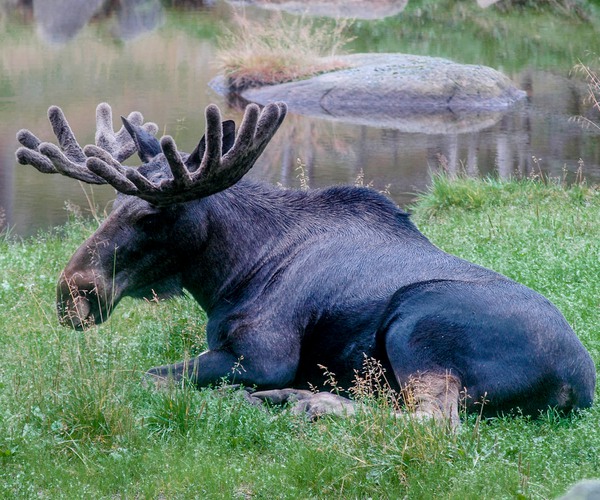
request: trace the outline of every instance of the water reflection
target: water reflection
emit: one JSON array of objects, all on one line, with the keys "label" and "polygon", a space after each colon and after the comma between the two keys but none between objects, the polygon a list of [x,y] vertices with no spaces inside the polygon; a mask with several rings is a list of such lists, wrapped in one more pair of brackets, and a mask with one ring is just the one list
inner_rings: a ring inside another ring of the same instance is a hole
[{"label": "water reflection", "polygon": [[161,24],[163,20],[164,10],[159,0],[85,0],[23,0],[8,4],[9,10],[19,11],[24,18],[33,19],[36,25],[36,31],[40,38],[46,42],[53,44],[64,44],[75,38],[80,31],[94,19],[99,18],[110,20],[112,27],[111,32],[116,39],[129,40],[145,32],[153,30]]},{"label": "water reflection", "polygon": [[[14,164],[15,132],[22,127],[30,128],[45,140],[53,140],[45,114],[50,104],[61,105],[82,144],[94,141],[94,109],[99,102],[108,101],[117,116],[138,109],[161,127],[159,132],[172,134],[182,150],[191,151],[204,130],[202,110],[210,101],[220,105],[229,119],[241,120],[241,111],[231,106],[208,86],[215,75],[215,38],[221,25],[231,17],[230,7],[220,1],[210,8],[180,11],[153,1],[143,3],[149,11],[143,13],[142,2],[109,2],[120,7],[112,10],[104,3],[68,42],[49,44],[37,37],[33,13],[0,17],[0,156],[0,202],[15,233],[25,235],[63,222],[67,216],[64,207],[66,199],[86,209],[89,201],[77,182],[54,175],[43,175],[31,168]],[[569,118],[588,110],[583,104],[585,84],[564,74],[531,68],[508,75],[522,88],[528,90],[529,101],[475,129],[422,130],[360,125],[290,115],[250,175],[287,186],[298,186],[298,158],[304,165],[313,187],[354,182],[361,174],[378,189],[388,188],[395,200],[404,205],[428,185],[431,171],[444,169],[453,174],[465,172],[471,175],[532,175],[541,169],[552,176],[573,178],[582,158],[587,179],[600,182],[600,142],[593,132],[585,132]],[[86,192],[101,212],[109,207],[115,191],[105,185]],[[115,28],[127,15],[136,16],[137,21],[124,22],[122,32]],[[190,2],[170,2],[181,6]],[[116,37],[127,42],[114,43]]]},{"label": "water reflection", "polygon": [[409,133],[400,128],[378,128],[361,125],[343,124],[292,115],[271,143],[257,169],[263,169],[260,176],[280,181],[284,185],[293,184],[297,175],[297,158],[302,159],[312,185],[321,186],[335,182],[352,183],[362,171],[367,181],[382,190],[389,185],[392,196],[401,204],[410,203],[415,193],[425,189],[429,181],[431,172],[444,171],[451,175],[465,174],[472,176],[496,175],[501,178],[537,176],[543,174],[569,181],[574,181],[583,160],[586,177],[593,182],[600,180],[598,157],[600,150],[596,137],[582,132],[570,117],[582,111],[581,104],[585,99],[585,87],[575,82],[543,72],[527,71],[521,76],[522,88],[527,88],[528,98],[486,127],[467,129],[446,127],[443,132],[433,126],[429,132]]}]

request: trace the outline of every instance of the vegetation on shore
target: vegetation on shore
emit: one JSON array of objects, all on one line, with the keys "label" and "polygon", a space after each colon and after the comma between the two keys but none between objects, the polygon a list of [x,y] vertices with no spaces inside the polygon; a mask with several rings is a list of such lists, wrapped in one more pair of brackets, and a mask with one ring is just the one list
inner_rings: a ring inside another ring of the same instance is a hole
[{"label": "vegetation on shore", "polygon": [[[324,419],[313,424],[277,408],[265,410],[247,405],[238,393],[228,389],[196,391],[186,385],[157,392],[140,384],[144,369],[191,355],[205,348],[203,311],[189,297],[163,302],[123,301],[109,322],[82,334],[59,326],[54,314],[55,279],[71,253],[93,229],[94,223],[74,218],[66,226],[25,241],[0,237],[0,497],[5,498],[338,498],[554,498],[579,479],[600,476],[600,411],[597,405],[577,416],[561,419],[550,411],[535,422],[524,418],[499,418],[481,422],[472,414],[455,436],[428,424],[392,418],[384,401],[369,400],[368,409],[351,420]],[[432,188],[411,207],[414,219],[425,234],[441,248],[501,272],[537,290],[557,304],[598,363],[600,359],[600,244],[600,190],[585,183],[566,188],[555,182],[435,178]]]},{"label": "vegetation on shore", "polygon": [[600,132],[600,72],[598,68],[600,68],[600,57],[596,54],[594,66],[581,62],[574,68],[577,72],[583,75],[587,82],[588,95],[587,102],[590,108],[591,109],[595,110],[595,120],[587,116],[578,116],[574,118],[577,121],[585,128],[592,128]]},{"label": "vegetation on shore", "polygon": [[318,21],[310,18],[287,16],[277,13],[266,22],[262,20],[255,20],[239,15],[234,16],[235,30],[227,31],[220,39],[220,48],[217,61],[220,70],[225,76],[229,90],[240,91],[250,87],[275,84],[306,78],[324,72],[345,68],[344,64],[337,58],[343,47],[350,39],[342,34],[349,23],[342,21]]}]

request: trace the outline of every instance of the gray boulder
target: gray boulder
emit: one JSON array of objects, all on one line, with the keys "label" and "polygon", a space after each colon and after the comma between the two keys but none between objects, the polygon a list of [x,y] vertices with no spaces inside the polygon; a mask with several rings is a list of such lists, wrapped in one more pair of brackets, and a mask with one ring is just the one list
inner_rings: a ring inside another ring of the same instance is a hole
[{"label": "gray boulder", "polygon": [[583,480],[577,483],[568,490],[559,500],[600,500],[600,480]]},{"label": "gray boulder", "polygon": [[[240,94],[243,99],[263,105],[280,100],[286,102],[290,111],[299,114],[364,125],[397,129],[406,132],[433,133],[455,133],[470,132],[488,127],[496,123],[509,108],[526,96],[525,92],[516,88],[509,78],[496,70],[484,66],[459,64],[446,59],[402,54],[355,54],[335,58],[348,65],[347,69],[326,73],[304,80],[243,90]],[[214,83],[214,87],[223,89],[223,80]]]}]

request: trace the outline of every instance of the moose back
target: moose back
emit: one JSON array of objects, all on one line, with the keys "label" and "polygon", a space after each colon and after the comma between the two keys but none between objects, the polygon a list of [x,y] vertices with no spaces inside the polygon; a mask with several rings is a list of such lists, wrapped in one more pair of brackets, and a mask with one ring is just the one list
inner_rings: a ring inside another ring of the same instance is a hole
[{"label": "moose back", "polygon": [[[283,121],[287,107],[279,102],[262,109],[250,104],[237,133],[233,121],[222,122],[218,108],[210,105],[206,111],[206,134],[191,154],[180,153],[169,136],[155,139],[156,126],[134,111],[115,134],[109,105],[98,105],[96,144],[80,148],[60,108],[50,107],[49,117],[60,147],[42,142],[26,129],[17,134],[22,146],[16,153],[19,163],[32,165],[44,173],[58,173],[92,184],[110,183],[119,193],[109,217],[75,253],[60,276],[56,297],[60,322],[78,329],[105,321],[122,297],[172,296],[187,290],[208,313],[207,338],[209,350],[189,361],[153,368],[147,374],[157,379],[187,377],[200,388],[230,377],[240,362],[244,369],[236,371],[236,381],[265,390],[323,384],[323,365],[336,374],[341,385],[349,384],[367,356],[379,360],[390,374],[395,390],[410,390],[418,412],[458,422],[458,398],[466,396],[466,406],[488,414],[518,410],[532,416],[550,407],[566,412],[591,405],[595,386],[595,364],[558,309],[540,294],[501,275],[443,252],[424,237],[405,213],[384,196],[367,188],[341,187],[305,191],[289,190],[243,179]],[[143,164],[136,169],[120,164],[136,151]]]}]

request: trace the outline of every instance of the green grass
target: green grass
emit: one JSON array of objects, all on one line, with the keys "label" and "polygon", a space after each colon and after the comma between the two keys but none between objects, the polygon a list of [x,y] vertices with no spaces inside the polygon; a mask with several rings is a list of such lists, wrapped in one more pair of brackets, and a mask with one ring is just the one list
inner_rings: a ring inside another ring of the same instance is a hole
[{"label": "green grass", "polygon": [[[144,369],[203,351],[205,314],[191,299],[184,298],[162,303],[123,301],[109,322],[82,334],[58,326],[54,311],[55,279],[71,253],[94,228],[91,223],[74,220],[58,230],[23,242],[0,237],[0,498],[405,498],[555,498],[580,478],[600,476],[600,413],[597,406],[577,417],[559,418],[550,412],[537,422],[514,417],[480,422],[470,415],[456,436],[429,425],[390,418],[385,404],[373,404],[352,420],[323,419],[313,424],[278,409],[265,410],[247,405],[238,393],[226,389],[197,391],[183,385],[159,392],[144,387],[140,382]],[[420,229],[441,248],[502,272],[545,294],[559,306],[597,362],[600,358],[600,191],[584,185],[566,188],[554,183],[462,179],[451,181],[439,176],[412,209]]]},{"label": "green grass", "polygon": [[533,67],[539,70],[545,69],[567,74],[577,61],[574,54],[587,54],[591,47],[597,47],[597,34],[600,23],[600,5],[596,2],[574,0],[510,2],[503,1],[486,9],[480,9],[475,1],[449,0],[410,0],[403,12],[398,15],[374,22],[357,21],[346,30],[345,34],[355,39],[345,47],[349,52],[399,52],[419,55],[444,57],[464,64],[483,64],[497,69],[508,75]]}]

